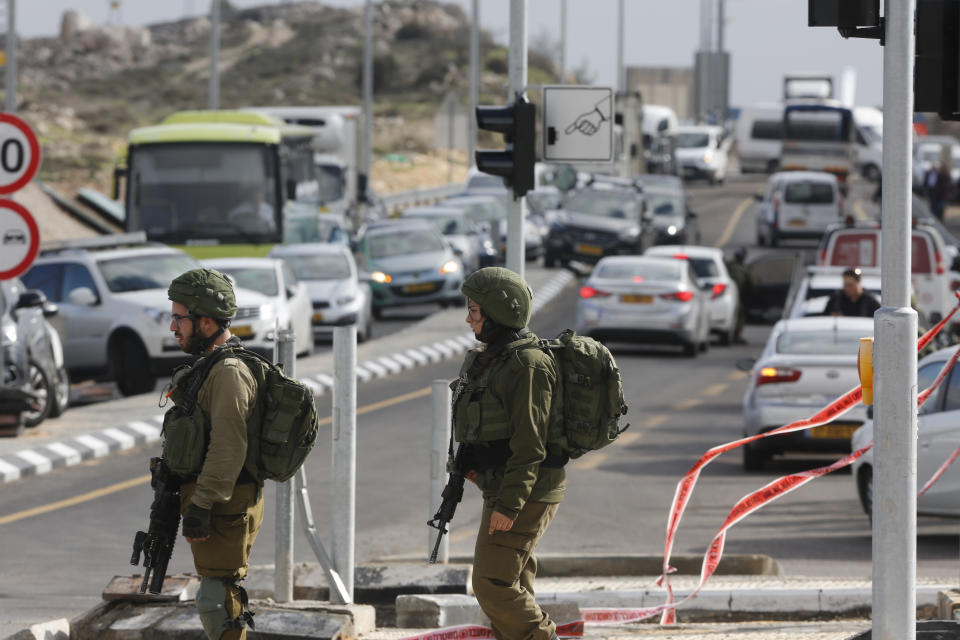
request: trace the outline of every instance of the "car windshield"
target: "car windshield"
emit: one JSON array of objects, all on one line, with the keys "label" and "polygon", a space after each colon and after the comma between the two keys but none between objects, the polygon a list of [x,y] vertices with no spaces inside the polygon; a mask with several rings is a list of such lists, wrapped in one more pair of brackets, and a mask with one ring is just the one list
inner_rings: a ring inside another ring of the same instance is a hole
[{"label": "car windshield", "polygon": [[371,258],[376,259],[402,255],[417,254],[443,251],[443,243],[439,235],[421,231],[400,231],[399,229],[390,233],[380,233],[370,236],[367,241]]},{"label": "car windshield", "polygon": [[231,276],[237,287],[254,290],[267,296],[274,296],[278,295],[279,289],[275,270],[272,268],[258,267],[228,267],[224,268],[216,267],[219,270]]},{"label": "car windshield", "polygon": [[342,199],[344,195],[344,177],[342,168],[336,165],[331,165],[319,163],[316,166],[317,170],[319,187],[318,185],[319,202],[323,203],[332,202]]},{"label": "car windshield", "polygon": [[833,187],[829,184],[818,182],[795,182],[787,185],[785,191],[785,202],[795,204],[832,204],[834,201],[834,192]]},{"label": "car windshield", "polygon": [[574,213],[622,219],[638,220],[639,216],[639,208],[637,202],[630,200],[611,192],[591,190],[585,190],[575,194],[567,201],[566,210]]},{"label": "car windshield", "polygon": [[645,280],[661,280],[676,281],[680,280],[682,262],[656,261],[657,262],[617,262],[601,264],[595,274],[597,278],[628,280],[639,283]]},{"label": "car windshield", "polygon": [[719,271],[716,263],[713,259],[707,258],[688,258],[688,261],[693,269],[694,272],[698,278],[714,278],[719,276]]},{"label": "car windshield", "polygon": [[683,215],[684,211],[684,202],[682,197],[674,193],[666,193],[646,192],[645,197],[649,207],[655,216],[675,217]]},{"label": "car windshield", "polygon": [[701,148],[709,146],[709,135],[705,133],[679,133],[674,136],[674,144],[676,148]]},{"label": "car windshield", "polygon": [[291,268],[298,279],[303,280],[324,280],[348,278],[350,274],[350,267],[346,258],[342,255],[287,255],[282,257],[285,263]]},{"label": "car windshield", "polygon": [[[934,146],[925,146],[921,148],[921,154],[922,160],[931,163],[937,163],[941,160],[942,154],[942,149],[940,145]],[[951,145],[951,154],[952,158],[956,159],[960,158],[960,146],[955,145]]]},{"label": "car windshield", "polygon": [[135,256],[98,261],[98,267],[105,282],[111,292],[117,293],[150,289],[166,289],[172,280],[189,270],[200,266],[192,257],[177,253],[155,255]]},{"label": "car windshield", "polygon": [[457,216],[435,215],[410,215],[403,218],[426,221],[433,225],[437,231],[444,235],[462,235],[468,233],[467,226],[463,218]]},{"label": "car windshield", "polygon": [[[833,294],[841,288],[840,282],[837,287],[832,289],[824,288],[807,288],[805,299],[801,304],[802,312],[804,316],[816,316],[823,315],[830,298]],[[865,294],[870,295],[879,301],[880,299],[880,289],[865,289]]]},{"label": "car windshield", "polygon": [[812,354],[835,355],[854,355],[858,352],[860,340],[864,333],[862,330],[839,330],[809,330],[787,331],[780,334],[776,340],[776,352],[783,354]]},{"label": "car windshield", "polygon": [[526,196],[529,207],[533,210],[538,211],[544,211],[557,209],[561,208],[563,197],[560,193],[544,192],[529,192]]}]

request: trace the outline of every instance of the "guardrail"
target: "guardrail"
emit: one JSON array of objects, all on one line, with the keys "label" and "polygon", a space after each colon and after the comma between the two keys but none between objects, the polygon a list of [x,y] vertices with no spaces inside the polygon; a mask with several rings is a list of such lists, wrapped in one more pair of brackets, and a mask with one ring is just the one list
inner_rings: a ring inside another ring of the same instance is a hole
[{"label": "guardrail", "polygon": [[386,195],[381,197],[388,214],[393,214],[412,206],[428,205],[461,192],[464,190],[464,185],[459,182],[437,187],[422,189],[418,189],[401,193]]}]

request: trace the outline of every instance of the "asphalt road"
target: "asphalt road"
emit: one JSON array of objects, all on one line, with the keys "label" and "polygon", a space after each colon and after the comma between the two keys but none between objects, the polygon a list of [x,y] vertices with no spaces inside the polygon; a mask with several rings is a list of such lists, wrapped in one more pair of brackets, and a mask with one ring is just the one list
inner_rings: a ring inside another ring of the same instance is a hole
[{"label": "asphalt road", "polygon": [[[617,444],[568,465],[568,496],[540,547],[543,553],[662,553],[667,510],[680,476],[710,447],[741,436],[741,402],[746,376],[734,368],[736,359],[759,354],[770,327],[752,324],[746,330],[747,345],[713,348],[694,359],[683,357],[677,349],[611,344],[622,372],[631,426]],[[111,576],[133,573],[128,563],[133,532],[145,526],[151,494],[145,477],[148,458],[159,451],[155,445],[0,486],[0,631],[13,631],[28,623],[78,614],[96,604]],[[360,563],[395,554],[427,554],[427,521],[436,506],[427,504],[430,403],[425,394],[432,379],[455,377],[459,363],[447,362],[359,386],[357,559]],[[810,483],[746,519],[728,534],[727,553],[766,553],[778,560],[787,575],[870,576],[870,523],[860,509],[849,473],[839,472]],[[791,456],[777,459],[762,473],[744,473],[736,451],[721,457],[705,470],[679,530],[675,552],[701,554],[737,499],[785,473],[825,464],[826,459]],[[736,179],[721,187],[690,187],[706,244],[753,246],[755,236],[751,195],[762,188],[758,180]],[[919,575],[949,577],[959,574],[957,525],[924,518],[918,528]],[[331,488],[329,430],[322,431],[320,443],[307,463],[312,506],[321,531],[327,531]],[[539,314],[531,326],[539,335],[552,335],[573,323],[577,286],[570,286]],[[470,553],[479,516],[479,492],[470,488],[460,509],[451,536],[453,553]],[[270,564],[274,556],[274,484],[267,484],[267,523],[253,551],[252,564]],[[169,571],[191,571],[190,553],[181,542]],[[314,561],[304,536],[298,531],[295,556],[298,561]],[[847,201],[855,208],[859,190]],[[329,397],[319,409],[329,414]]]}]

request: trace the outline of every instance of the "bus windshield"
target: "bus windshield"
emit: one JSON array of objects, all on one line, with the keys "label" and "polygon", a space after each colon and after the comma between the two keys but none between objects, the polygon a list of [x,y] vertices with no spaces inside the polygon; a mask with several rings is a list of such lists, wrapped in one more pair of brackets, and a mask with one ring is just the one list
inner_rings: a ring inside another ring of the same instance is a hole
[{"label": "bus windshield", "polygon": [[275,158],[272,148],[264,145],[236,143],[187,143],[141,145],[130,149],[127,225],[129,231],[145,230],[150,239],[176,244],[197,240],[214,240],[220,243],[264,243],[280,241],[278,194]]}]

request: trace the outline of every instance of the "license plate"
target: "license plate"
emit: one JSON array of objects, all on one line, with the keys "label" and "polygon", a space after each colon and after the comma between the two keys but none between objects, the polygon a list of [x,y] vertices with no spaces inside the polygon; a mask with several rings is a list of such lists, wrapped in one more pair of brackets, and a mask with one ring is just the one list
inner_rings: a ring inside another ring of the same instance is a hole
[{"label": "license plate", "polygon": [[604,251],[602,246],[580,243],[576,245],[575,250],[578,253],[594,256],[602,256]]},{"label": "license plate", "polygon": [[318,323],[323,322],[324,317],[322,313],[314,313],[312,317],[312,321]]},{"label": "license plate", "polygon": [[788,221],[788,226],[793,227],[806,227],[808,223],[804,220],[800,219],[792,219]]},{"label": "license plate", "polygon": [[809,432],[809,437],[817,439],[849,439],[860,425],[856,424],[848,424],[828,424],[812,428]]},{"label": "license plate", "polygon": [[436,284],[427,282],[429,283],[421,283],[405,285],[403,288],[403,293],[426,293],[433,292],[436,288]]},{"label": "license plate", "polygon": [[644,303],[648,304],[653,302],[653,296],[651,295],[623,294],[625,295],[621,295],[621,302],[626,303]]},{"label": "license plate", "polygon": [[230,332],[235,335],[241,338],[249,338],[254,335],[253,328],[248,325],[242,325],[238,326],[234,326],[230,327]]}]

